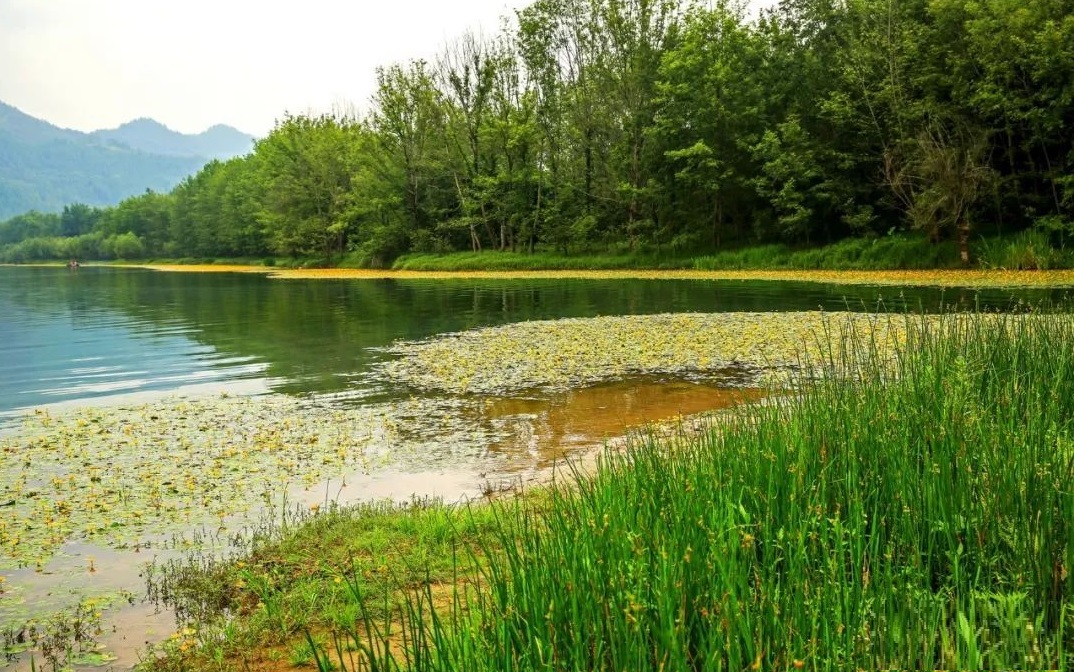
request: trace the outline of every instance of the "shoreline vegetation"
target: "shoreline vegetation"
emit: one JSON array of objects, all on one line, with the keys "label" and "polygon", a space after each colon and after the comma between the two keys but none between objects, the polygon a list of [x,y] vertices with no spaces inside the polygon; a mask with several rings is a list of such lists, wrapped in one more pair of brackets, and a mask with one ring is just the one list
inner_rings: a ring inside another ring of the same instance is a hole
[{"label": "shoreline vegetation", "polygon": [[[1071,645],[1074,488],[1074,325],[1069,312],[1045,309],[1024,314],[878,315],[839,313],[614,316],[527,322],[399,343],[385,373],[411,388],[478,400],[517,388],[568,389],[642,372],[686,376],[742,361],[780,372],[761,403],[719,413],[720,422],[688,418],[603,453],[594,469],[562,467],[551,484],[504,497],[496,486],[488,503],[305,507],[255,531],[223,559],[203,550],[147,568],[147,594],[184,618],[174,636],[147,654],[144,667],[157,670],[400,669],[604,668],[779,669],[1065,667]],[[38,535],[18,531],[17,545],[40,537],[43,550],[107,512],[116,522],[148,500],[166,519],[171,495],[199,492],[197,475],[138,468],[147,478],[114,491],[93,472],[58,478],[47,459],[23,464],[26,485],[47,481],[62,505],[13,491],[11,512],[33,520],[38,502],[53,519]],[[43,457],[57,444],[76,452],[80,433],[114,436],[136,453],[143,442],[168,444],[125,418],[90,410],[91,417],[31,417],[42,439],[33,444]],[[306,460],[320,450],[300,434],[296,440],[267,436],[275,459]],[[205,479],[233,470],[234,437],[221,437],[228,450],[206,460]],[[418,406],[400,425],[432,437],[416,417],[438,424],[456,416],[447,408],[441,418]],[[1039,277],[1054,286],[1066,272],[981,272],[980,279]],[[362,274],[385,277],[383,270],[256,268],[256,272]],[[172,424],[168,409],[146,406],[133,413],[164,427]],[[244,400],[213,403],[214,418],[235,404],[234,416],[251,417]],[[161,270],[247,271],[247,266],[170,266]],[[204,413],[179,408],[176,413],[205,425]],[[363,442],[380,424],[355,424]],[[125,544],[124,531],[95,530]],[[970,272],[918,272],[922,279]],[[22,523],[0,531],[11,543]],[[14,442],[2,452],[18,464]]]},{"label": "shoreline vegetation", "polygon": [[686,254],[681,252],[583,251],[568,254],[546,250],[528,251],[491,250],[403,254],[388,265],[371,266],[355,255],[333,260],[320,257],[168,257],[159,256],[111,259],[79,258],[77,254],[48,254],[38,259],[0,259],[0,265],[67,265],[72,258],[95,265],[141,265],[182,268],[212,266],[219,270],[236,269],[274,273],[303,271],[311,274],[354,273],[355,277],[404,276],[409,273],[457,274],[462,273],[495,274],[616,272],[626,274],[668,272],[708,272],[716,274],[771,274],[776,280],[792,274],[844,274],[852,279],[856,273],[909,274],[935,272],[980,274],[1031,271],[1074,271],[1074,256],[1052,247],[1040,237],[1023,234],[983,238],[972,241],[974,264],[962,264],[952,244],[933,244],[925,236],[899,234],[881,237],[851,238],[830,245],[807,247],[779,245],[755,245],[705,253]]},{"label": "shoreline vegetation", "polygon": [[920,286],[988,288],[1023,287],[1074,287],[1074,270],[1035,271],[990,269],[951,270],[944,269],[895,271],[885,270],[760,270],[622,269],[579,268],[575,269],[486,270],[422,270],[334,268],[284,268],[252,264],[165,261],[146,263],[113,263],[108,266],[143,268],[165,272],[235,272],[260,273],[276,279],[374,280],[389,279],[435,280],[496,279],[632,279],[773,281],[896,286],[903,285]]},{"label": "shoreline vegetation", "polygon": [[150,590],[192,620],[146,664],[154,670],[272,670],[295,666],[324,670],[679,669],[1066,669],[1074,643],[1074,421],[1074,322],[1068,312],[1031,316],[946,316],[934,321],[904,315],[906,334],[893,360],[881,356],[870,332],[855,324],[828,333],[826,375],[804,375],[795,394],[725,412],[718,423],[636,435],[620,450],[607,450],[592,471],[562,469],[550,485],[488,502],[454,505],[420,501],[399,509],[375,505],[307,513],[251,540],[246,552],[225,561],[191,558],[153,569]]},{"label": "shoreline vegetation", "polygon": [[[1074,159],[1067,130],[1074,115],[1074,15],[1064,2],[889,0],[788,0],[751,16],[746,3],[634,0],[535,0],[504,20],[496,35],[461,35],[433,58],[379,67],[368,110],[284,116],[247,156],[212,162],[165,194],[148,190],[105,208],[72,202],[59,213],[28,212],[0,222],[0,263],[120,261],[168,271],[251,271],[286,279],[610,278],[766,280],[957,287],[1074,287],[1074,225]],[[623,450],[608,450],[593,472],[562,473],[552,485],[482,504],[336,507],[286,517],[227,559],[199,553],[148,570],[148,593],[187,621],[144,665],[155,670],[277,670],[292,665],[328,670],[769,670],[1069,668],[1074,642],[1074,319],[1062,308],[1025,315],[908,316],[899,339],[879,338],[863,324],[830,329],[794,387],[780,381],[769,397],[697,430],[636,436]],[[198,490],[230,465],[230,436],[194,480],[160,473],[109,493],[90,470],[54,475],[18,461],[19,444],[0,454],[25,474],[0,501],[23,525],[0,527],[0,549],[36,539],[38,551],[18,560],[47,559],[76,525],[108,539],[103,520],[136,526],[142,498],[162,517],[185,517],[172,491]],[[472,378],[440,386],[425,380],[428,359],[400,375],[432,389],[468,392]],[[475,362],[506,333],[489,329],[460,345]],[[535,357],[526,375],[552,387],[571,375]],[[70,436],[53,425],[34,450],[58,459]],[[410,344],[412,356],[444,359],[446,341]],[[136,456],[144,453],[128,424],[108,426]],[[163,261],[243,260],[251,265],[151,265]],[[507,369],[481,377],[480,389],[502,389]],[[289,473],[285,464],[265,462],[266,477]]]}]

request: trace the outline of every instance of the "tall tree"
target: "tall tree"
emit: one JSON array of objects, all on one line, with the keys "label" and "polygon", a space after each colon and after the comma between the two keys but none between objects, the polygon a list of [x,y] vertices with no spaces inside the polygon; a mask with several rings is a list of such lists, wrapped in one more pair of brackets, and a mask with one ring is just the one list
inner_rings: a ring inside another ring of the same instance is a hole
[{"label": "tall tree", "polygon": [[[394,65],[377,70],[378,87],[373,100],[372,126],[377,135],[380,148],[395,165],[402,182],[398,187],[406,207],[410,228],[415,231],[431,229],[441,213],[436,172],[439,160],[436,143],[443,138],[446,119],[441,93],[436,87],[432,73],[425,61],[413,61],[406,66]],[[475,233],[470,230],[470,241],[474,242]]]},{"label": "tall tree", "polygon": [[356,120],[325,115],[317,117],[293,116],[287,115],[268,136],[257,143],[256,148],[265,197],[262,219],[274,249],[280,253],[290,255],[321,255],[327,258],[337,257],[346,251],[349,238],[354,232],[354,222],[348,218],[346,206],[354,164],[354,139],[357,132]]}]

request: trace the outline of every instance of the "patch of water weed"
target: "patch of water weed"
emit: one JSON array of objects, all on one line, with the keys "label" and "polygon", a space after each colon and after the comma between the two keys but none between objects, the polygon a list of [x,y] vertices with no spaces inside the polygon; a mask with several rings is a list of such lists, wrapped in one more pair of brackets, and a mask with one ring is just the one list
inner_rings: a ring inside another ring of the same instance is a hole
[{"label": "patch of water weed", "polygon": [[87,540],[115,547],[143,546],[170,531],[227,519],[278,503],[289,487],[313,484],[367,468],[398,456],[480,454],[491,439],[487,430],[472,427],[457,413],[459,400],[412,399],[397,403],[361,408],[339,408],[278,395],[187,400],[177,399],[125,408],[89,408],[57,415],[41,410],[28,416],[19,430],[0,439],[0,499],[5,505],[0,525],[0,567],[43,566],[62,544],[72,540]]},{"label": "patch of water weed", "polygon": [[636,375],[668,374],[681,377],[732,370],[742,379],[745,372],[753,373],[744,385],[786,385],[791,371],[820,364],[830,353],[827,335],[854,332],[875,342],[875,356],[888,357],[905,341],[907,324],[903,317],[848,312],[734,313],[685,313],[531,321],[441,335],[423,341],[402,343],[392,349],[400,358],[385,365],[389,377],[420,389],[492,395],[505,394],[533,388],[563,390]]}]

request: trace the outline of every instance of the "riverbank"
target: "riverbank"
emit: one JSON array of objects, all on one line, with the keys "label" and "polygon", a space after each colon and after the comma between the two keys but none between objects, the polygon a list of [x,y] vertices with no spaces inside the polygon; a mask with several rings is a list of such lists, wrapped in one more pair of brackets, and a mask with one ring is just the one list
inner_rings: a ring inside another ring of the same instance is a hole
[{"label": "riverbank", "polygon": [[[596,472],[516,498],[457,507],[421,504],[397,510],[332,510],[283,528],[242,557],[202,567],[195,562],[165,572],[175,595],[205,607],[199,620],[177,636],[156,669],[279,669],[292,665],[345,669],[536,669],[958,669],[1007,668],[1066,669],[1074,642],[1074,579],[1074,472],[1074,322],[1065,314],[1026,319],[976,319],[914,328],[894,363],[854,369],[852,376],[807,377],[803,392],[781,403],[747,406],[715,429],[638,438],[623,453],[608,452]],[[868,334],[831,344],[870,350]]]},{"label": "riverbank", "polygon": [[[283,278],[535,278],[657,278],[779,280],[869,284],[990,287],[1074,285],[1074,254],[1051,245],[1046,235],[1031,233],[976,239],[971,248],[973,265],[962,264],[954,242],[933,243],[925,237],[908,235],[848,239],[824,246],[798,247],[777,244],[750,246],[721,251],[689,254],[657,250],[560,253],[541,248],[532,253],[489,250],[475,252],[411,253],[396,258],[387,269],[368,268],[363,257],[351,255],[330,259],[320,258],[164,259],[94,262],[90,264],[132,265],[171,270],[208,270],[238,272],[260,272]],[[66,265],[67,258],[50,265]]]},{"label": "riverbank", "polygon": [[876,271],[726,270],[722,271],[674,270],[530,270],[508,271],[428,271],[331,268],[284,269],[254,265],[149,263],[145,264],[115,264],[168,272],[226,272],[261,273],[277,279],[431,280],[480,279],[581,279],[722,280],[800,282],[864,285],[990,288],[1045,287],[1074,287],[1074,270],[1029,271],[982,270]]}]

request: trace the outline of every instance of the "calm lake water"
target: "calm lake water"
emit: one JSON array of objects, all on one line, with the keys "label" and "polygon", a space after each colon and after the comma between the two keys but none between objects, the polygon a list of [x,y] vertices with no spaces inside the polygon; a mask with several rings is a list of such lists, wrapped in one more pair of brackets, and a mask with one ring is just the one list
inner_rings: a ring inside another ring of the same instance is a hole
[{"label": "calm lake water", "polygon": [[64,268],[0,267],[0,418],[48,404],[108,403],[116,394],[141,396],[179,391],[270,391],[288,393],[326,393],[358,402],[401,395],[371,374],[371,366],[387,357],[380,349],[397,340],[524,320],[687,311],[877,310],[938,309],[946,305],[1007,309],[1019,301],[1061,300],[1067,290],[989,291],[823,285],[815,283],[653,280],[478,280],[272,280],[258,274],[220,273],[165,273],[146,270],[85,267],[73,273]]},{"label": "calm lake water", "polygon": [[[395,388],[376,373],[392,343],[466,329],[536,319],[676,312],[839,310],[937,311],[952,306],[1007,310],[1027,302],[1064,301],[1067,290],[994,291],[825,285],[813,283],[652,280],[274,280],[255,273],[171,273],[90,266],[71,273],[66,268],[0,267],[0,431],[11,428],[31,409],[59,406],[113,405],[182,393],[188,395],[283,393],[363,406],[405,400],[414,390]],[[650,420],[720,407],[732,401],[726,389],[663,379],[621,381],[543,398],[494,399],[482,405],[483,418],[527,418],[529,436],[541,435],[560,449],[584,446]],[[148,554],[83,544],[75,540],[39,572],[30,567],[0,573],[0,623],[35,617],[74,601],[85,591],[140,591],[139,567]],[[348,500],[410,493],[443,494],[474,491],[478,466],[470,453],[445,466],[435,461],[346,478],[346,490],[333,486],[333,493]],[[160,641],[175,629],[171,617],[139,601],[110,610],[103,639],[118,670],[132,667],[146,641]],[[548,464],[531,443],[523,448],[533,466]],[[490,443],[484,452],[502,456],[520,448]],[[29,669],[25,656],[15,669]]]}]

